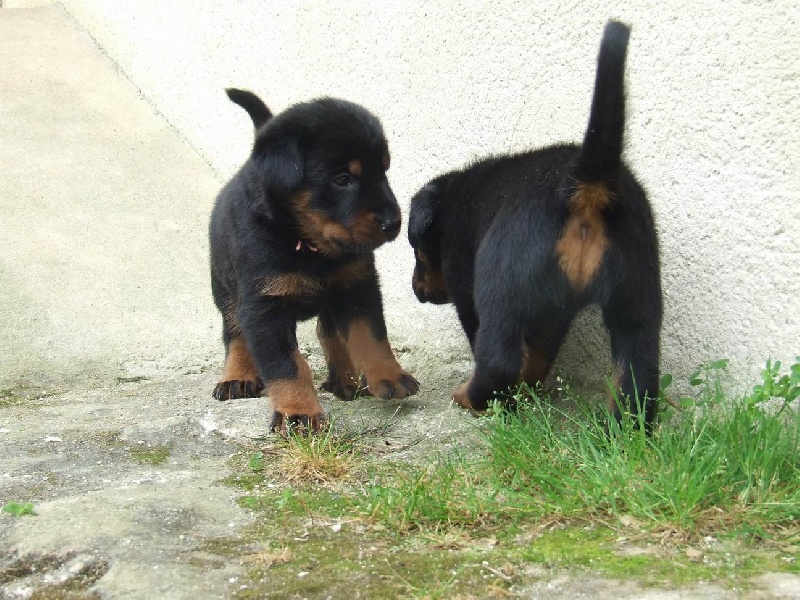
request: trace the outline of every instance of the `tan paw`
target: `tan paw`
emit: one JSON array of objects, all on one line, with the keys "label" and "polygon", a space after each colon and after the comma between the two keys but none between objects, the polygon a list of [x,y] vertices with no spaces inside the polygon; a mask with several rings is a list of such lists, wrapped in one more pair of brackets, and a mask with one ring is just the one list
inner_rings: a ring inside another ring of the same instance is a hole
[{"label": "tan paw", "polygon": [[486,411],[474,409],[468,394],[468,389],[471,381],[471,377],[470,380],[458,386],[453,392],[453,402],[459,406],[468,410],[473,416],[477,417],[483,415]]},{"label": "tan paw", "polygon": [[400,398],[404,398],[416,394],[419,389],[419,383],[414,377],[404,370],[400,370],[393,372],[389,371],[385,372],[376,371],[366,378],[367,388],[372,396],[377,396],[385,399]]}]

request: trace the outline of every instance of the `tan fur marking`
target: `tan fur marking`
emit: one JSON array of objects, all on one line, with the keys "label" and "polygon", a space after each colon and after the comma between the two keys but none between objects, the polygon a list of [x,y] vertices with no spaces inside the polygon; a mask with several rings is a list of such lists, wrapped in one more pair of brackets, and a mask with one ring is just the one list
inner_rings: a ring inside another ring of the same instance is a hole
[{"label": "tan fur marking", "polygon": [[348,162],[348,169],[351,174],[357,177],[361,176],[363,172],[363,166],[360,160],[353,159]]},{"label": "tan fur marking", "polygon": [[539,351],[530,349],[526,347],[523,350],[523,365],[520,376],[520,381],[526,383],[532,387],[538,383],[542,383],[546,378],[549,372],[551,365],[550,360]]},{"label": "tan fur marking", "polygon": [[267,390],[274,410],[286,416],[299,415],[315,416],[322,415],[323,410],[318,400],[313,384],[312,374],[309,366],[298,350],[294,350],[293,359],[297,367],[297,379],[288,379],[274,380],[267,383]]},{"label": "tan fur marking", "polygon": [[353,239],[358,242],[365,245],[377,247],[385,242],[386,238],[382,231],[375,215],[369,212],[360,212],[354,217],[351,228]]},{"label": "tan fur marking", "polygon": [[349,242],[352,236],[349,230],[343,225],[339,223],[325,218],[318,215],[314,215],[318,219],[323,239],[326,240],[342,242]]},{"label": "tan fur marking", "polygon": [[[624,366],[620,363],[615,363],[612,375],[612,383],[613,389],[618,395],[620,392],[620,383],[625,371]],[[607,390],[608,402],[608,407],[611,412],[618,410],[617,403],[611,390]]]},{"label": "tan fur marking", "polygon": [[243,338],[235,338],[228,344],[223,372],[221,381],[254,381],[259,378],[259,374],[251,355]]},{"label": "tan fur marking", "polygon": [[341,266],[328,277],[328,284],[340,287],[351,287],[372,278],[373,274],[372,262],[368,259],[356,259]]},{"label": "tan fur marking", "polygon": [[237,313],[238,306],[235,301],[229,300],[226,304],[223,312],[223,316],[225,327],[233,337],[241,337],[241,330],[238,322]]},{"label": "tan fur marking", "polygon": [[310,205],[311,193],[307,190],[302,190],[293,195],[290,200],[302,240],[310,244],[323,254],[333,257],[340,255],[343,251],[343,246],[351,243],[351,234],[345,226],[314,210]]},{"label": "tan fur marking", "polygon": [[385,153],[382,158],[382,162],[384,169],[384,170],[388,170],[390,167],[390,155],[387,153]]},{"label": "tan fur marking", "polygon": [[602,211],[607,207],[610,201],[610,193],[605,186],[598,184],[581,184],[569,202],[570,215],[565,225],[561,237],[555,246],[561,268],[567,279],[575,290],[583,290],[592,280],[603,259],[608,243]]},{"label": "tan fur marking", "polygon": [[355,368],[351,359],[344,340],[337,332],[332,335],[326,335],[320,322],[318,322],[317,329],[318,338],[323,349],[330,372],[334,372],[341,381],[337,382],[343,387],[350,385],[357,385],[358,373]]},{"label": "tan fur marking", "polygon": [[287,273],[268,278],[263,282],[259,290],[262,295],[270,297],[301,297],[314,296],[322,291],[322,285],[320,281],[310,276],[303,273]]},{"label": "tan fur marking", "polygon": [[474,377],[474,371],[468,380],[457,387],[453,392],[452,398],[454,403],[463,408],[467,409],[474,416],[481,416],[486,411],[477,411],[472,407],[472,403],[468,393],[468,389]]},{"label": "tan fur marking", "polygon": [[415,269],[412,280],[412,285],[416,291],[425,297],[429,297],[437,295],[448,295],[449,293],[446,281],[443,272],[433,267],[427,256],[422,251],[417,250],[417,256],[419,261],[422,265],[423,269]]},{"label": "tan fur marking", "polygon": [[396,382],[404,375],[408,375],[398,363],[387,340],[377,340],[372,333],[369,325],[365,320],[357,319],[350,323],[346,340],[347,348],[357,371],[364,374],[371,394],[377,396],[381,395],[381,381]]}]

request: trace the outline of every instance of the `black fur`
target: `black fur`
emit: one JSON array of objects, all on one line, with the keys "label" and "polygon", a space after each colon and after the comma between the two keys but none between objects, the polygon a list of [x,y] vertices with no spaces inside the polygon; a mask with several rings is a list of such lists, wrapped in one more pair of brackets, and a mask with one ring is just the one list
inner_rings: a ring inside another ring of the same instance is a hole
[{"label": "black fur", "polygon": [[[645,192],[621,159],[624,124],[624,67],[629,28],[622,23],[608,22],[601,45],[591,116],[583,146],[564,144],[508,156],[486,158],[467,168],[437,177],[421,189],[412,200],[409,219],[409,239],[417,258],[412,287],[421,302],[453,302],[477,362],[472,379],[455,390],[454,401],[474,411],[483,411],[495,392],[504,392],[522,380],[532,384],[545,379],[569,325],[582,306],[599,303],[610,336],[623,412],[641,414],[649,431],[656,417],[659,376],[659,345],[662,305],[657,235]],[[611,406],[620,418],[617,402]]]},{"label": "black fur", "polygon": [[[319,331],[331,373],[323,387],[351,400],[363,375],[366,392],[385,397],[412,395],[419,384],[398,366],[388,346],[373,249],[397,236],[400,228],[400,210],[386,178],[389,156],[380,122],[363,107],[331,97],[298,104],[273,117],[262,101],[251,92],[229,89],[228,97],[247,110],[257,131],[251,157],[219,194],[210,221],[211,282],[214,299],[223,317],[223,339],[226,349],[225,374],[212,395],[220,400],[256,395],[266,386],[275,410],[272,429],[283,429],[287,423],[305,423],[317,429],[323,414],[310,381],[310,370],[297,350],[296,321],[320,315]],[[353,358],[350,354],[374,343],[384,351],[379,365]],[[357,332],[350,330],[356,320],[363,325]]]}]

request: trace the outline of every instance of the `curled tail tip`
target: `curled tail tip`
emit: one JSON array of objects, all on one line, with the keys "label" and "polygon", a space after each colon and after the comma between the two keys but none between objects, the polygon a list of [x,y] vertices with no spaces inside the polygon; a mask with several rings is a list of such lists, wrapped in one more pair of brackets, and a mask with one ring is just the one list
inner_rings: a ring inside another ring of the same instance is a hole
[{"label": "curled tail tip", "polygon": [[262,125],[271,119],[273,115],[269,109],[259,97],[253,93],[249,91],[231,87],[225,89],[226,94],[231,101],[245,109],[253,122],[255,129],[259,129]]},{"label": "curled tail tip", "polygon": [[225,88],[226,95],[227,95],[230,100],[235,101],[235,97],[236,99],[240,94],[244,92],[245,91],[237,88],[229,87],[231,88]]}]

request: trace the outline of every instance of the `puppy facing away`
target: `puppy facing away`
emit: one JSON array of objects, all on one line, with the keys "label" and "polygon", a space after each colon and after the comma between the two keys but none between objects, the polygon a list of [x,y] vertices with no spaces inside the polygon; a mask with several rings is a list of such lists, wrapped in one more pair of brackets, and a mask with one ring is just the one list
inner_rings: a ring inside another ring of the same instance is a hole
[{"label": "puppy facing away", "polygon": [[210,221],[211,282],[214,301],[222,315],[226,358],[222,376],[212,395],[219,400],[258,396],[265,386],[274,411],[270,430],[284,432],[295,425],[317,431],[324,417],[307,363],[298,350],[296,322],[318,316],[317,333],[327,361],[328,377],[321,387],[348,401],[362,385],[364,393],[385,398],[402,398],[418,392],[418,382],[398,364],[388,342],[373,250],[398,236],[401,224],[400,209],[388,183],[389,152],[382,128],[376,117],[358,105],[338,99],[324,98],[295,105],[275,116],[257,96],[244,90],[228,89],[228,97],[247,111],[255,125],[255,142],[250,158],[219,194]]},{"label": "puppy facing away", "polygon": [[612,410],[619,421],[623,412],[641,416],[649,432],[656,417],[659,386],[659,344],[662,308],[658,244],[653,218],[645,192],[622,160],[625,97],[624,70],[630,28],[612,20],[606,25],[598,59],[595,88],[589,123],[582,145],[557,145],[513,155],[485,158],[466,168],[434,178],[412,198],[409,220],[409,239],[417,258],[411,285],[420,302],[453,303],[475,357],[475,370],[469,381],[454,390],[454,402],[474,412],[484,411],[494,392],[502,392],[522,381],[532,385],[545,379],[571,322],[582,306],[597,303],[609,332],[615,368],[614,381],[622,407],[612,397]]}]

